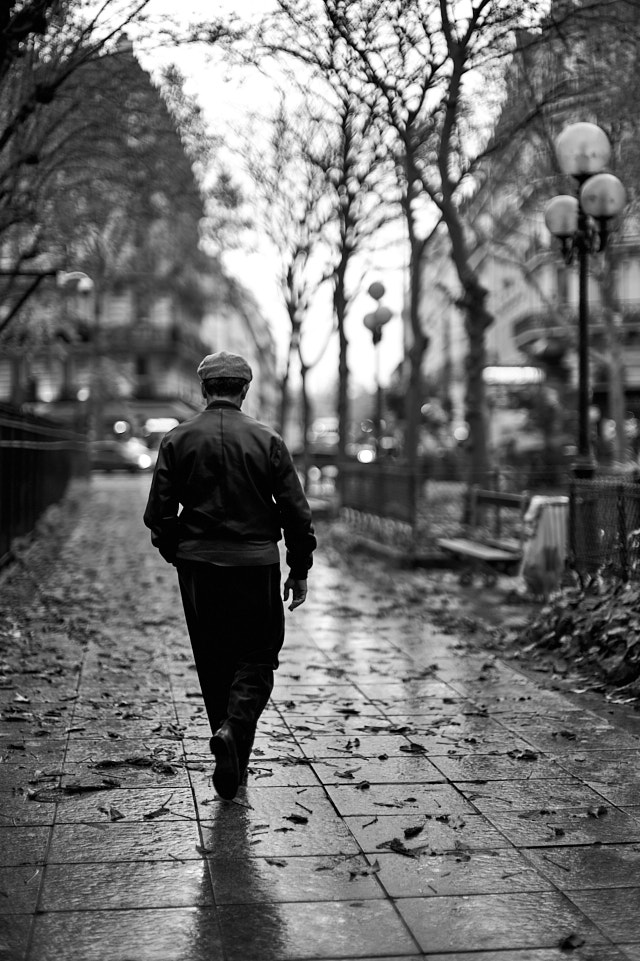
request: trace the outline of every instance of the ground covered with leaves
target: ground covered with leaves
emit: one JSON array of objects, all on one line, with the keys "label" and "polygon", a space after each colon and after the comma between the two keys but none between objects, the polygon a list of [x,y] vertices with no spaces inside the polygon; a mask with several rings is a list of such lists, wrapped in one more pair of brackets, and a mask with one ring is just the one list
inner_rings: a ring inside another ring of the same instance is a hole
[{"label": "ground covered with leaves", "polygon": [[389,607],[409,608],[442,630],[458,634],[462,643],[474,647],[480,646],[518,664],[522,670],[545,676],[547,685],[568,692],[594,692],[614,703],[640,707],[640,584],[596,578],[583,588],[578,584],[565,587],[544,603],[528,596],[518,578],[501,577],[493,589],[482,585],[462,587],[456,568],[445,569],[394,570],[388,560],[367,555],[345,526],[335,521],[321,529],[323,545],[334,552],[334,562],[386,595]]},{"label": "ground covered with leaves", "polygon": [[597,577],[584,586],[578,584],[565,588],[553,596],[522,633],[521,638],[526,649],[554,666],[557,673],[565,673],[570,668],[597,677],[607,689],[629,699],[640,698],[640,583]]}]

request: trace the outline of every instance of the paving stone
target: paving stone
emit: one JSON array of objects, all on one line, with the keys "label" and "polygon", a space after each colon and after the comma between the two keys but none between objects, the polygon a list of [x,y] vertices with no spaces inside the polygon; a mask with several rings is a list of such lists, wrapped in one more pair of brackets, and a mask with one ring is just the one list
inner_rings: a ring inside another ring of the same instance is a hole
[{"label": "paving stone", "polygon": [[409,898],[396,901],[397,908],[424,951],[432,953],[444,952],[557,947],[564,938],[574,932],[583,938],[587,944],[600,944],[607,939],[562,895],[555,892],[542,891],[507,894],[492,894],[464,897]]},{"label": "paving stone", "polygon": [[407,814],[426,813],[433,815],[475,813],[474,807],[454,787],[444,784],[400,784],[371,784],[363,780],[360,787],[347,784],[326,785],[326,790],[341,815],[359,815],[392,813],[395,809]]},{"label": "paving stone", "polygon": [[567,891],[567,897],[609,937],[617,943],[628,941],[633,942],[640,942],[640,914],[637,909],[640,904],[640,887],[627,887],[602,890],[578,891]]},{"label": "paving stone", "polygon": [[588,807],[607,803],[605,797],[592,787],[585,785],[578,778],[564,779],[543,779],[539,780],[531,778],[478,785],[463,782],[456,785],[462,794],[482,812],[535,810],[544,808],[555,809],[581,806]]},{"label": "paving stone", "polygon": [[258,788],[248,790],[237,798],[237,803],[223,802],[213,796],[198,798],[204,848],[211,857],[222,857],[302,855],[329,855],[357,853],[357,846],[346,826],[322,791],[312,788]]},{"label": "paving stone", "polygon": [[498,951],[459,952],[443,954],[428,954],[428,961],[569,961],[573,957],[577,961],[627,961],[627,956],[610,944],[604,945],[585,945],[579,948],[579,952],[568,952],[559,948],[551,948]]},{"label": "paving stone", "polygon": [[422,783],[443,783],[445,778],[432,762],[422,755],[417,754],[413,756],[401,757],[385,756],[372,760],[358,758],[346,759],[342,762],[338,761],[320,760],[311,759],[313,769],[324,784],[357,783],[365,779],[372,784],[399,783],[417,784]]},{"label": "paving stone", "polygon": [[178,819],[196,819],[191,788],[167,786],[163,788],[138,788],[134,790],[119,787],[107,790],[68,796],[61,799],[56,816],[57,823],[98,822],[110,821],[112,817],[111,811],[112,807],[127,821],[144,822],[150,820],[172,821]]},{"label": "paving stone", "polygon": [[5,961],[23,961],[26,955],[32,921],[32,915],[9,914],[5,915],[0,914],[0,960]]},{"label": "paving stone", "polygon": [[598,781],[624,782],[630,780],[637,780],[640,772],[640,751],[625,751],[596,751],[574,752],[568,755],[559,755],[556,760],[567,772],[589,782]]},{"label": "paving stone", "polygon": [[[10,794],[0,795],[0,824],[9,827],[36,825],[50,825],[54,823],[56,808],[55,804],[45,804],[30,800],[25,790],[20,790],[14,795]],[[43,784],[55,784],[58,779],[54,781],[49,780],[39,784],[26,786],[35,790]]]},{"label": "paving stone", "polygon": [[[414,853],[424,850],[440,853],[447,851],[482,849],[491,850],[510,847],[509,842],[481,815],[443,815],[443,820],[408,813],[404,815],[355,816],[344,819],[365,853],[385,853],[388,848],[382,847],[395,839],[401,841],[405,848]],[[409,839],[405,834],[407,829],[410,833]]]},{"label": "paving stone", "polygon": [[405,753],[409,753],[410,745],[410,740],[402,736],[392,735],[342,737],[318,736],[313,735],[306,738],[300,742],[302,749],[307,757],[322,758],[339,758],[349,761],[355,758],[360,759],[372,759],[384,755],[401,757]]},{"label": "paving stone", "polygon": [[197,849],[201,844],[200,835],[195,821],[170,821],[162,820],[139,823],[105,820],[101,823],[89,824],[76,823],[56,824],[53,830],[52,841],[47,864],[80,864],[86,862],[125,861],[153,861],[173,859],[185,860],[202,858]]},{"label": "paving stone", "polygon": [[0,829],[0,865],[7,867],[23,865],[38,865],[42,864],[46,853],[51,829],[46,826],[13,826],[9,827],[2,825]]},{"label": "paving stone", "polygon": [[526,850],[526,857],[539,872],[563,890],[594,889],[602,889],[616,887],[629,887],[640,888],[640,844],[607,844],[600,846],[591,845],[583,847],[574,846],[554,847],[544,851],[530,849]]},{"label": "paving stone", "polygon": [[625,842],[640,842],[640,822],[622,811],[603,805],[595,808],[564,808],[556,810],[538,810],[514,812],[486,812],[487,819],[517,846],[562,845]]},{"label": "paving stone", "polygon": [[47,912],[60,911],[80,911],[177,907],[212,904],[213,899],[209,877],[204,861],[171,859],[166,861],[158,860],[151,862],[136,861],[75,864],[72,874],[67,864],[49,864],[46,869],[41,909]]},{"label": "paving stone", "polygon": [[431,758],[432,762],[450,781],[497,781],[523,779],[545,779],[566,778],[567,772],[553,760],[541,755],[531,757],[525,753],[523,757],[516,749],[516,757],[501,755],[473,755],[458,757],[435,756]]},{"label": "paving stone", "polygon": [[585,780],[589,787],[597,792],[608,802],[621,807],[634,805],[640,797],[640,775],[633,778],[628,778],[623,781],[613,780],[605,780],[603,781],[586,777]]},{"label": "paving stone", "polygon": [[351,900],[342,902],[323,902],[276,904],[222,905],[218,911],[227,961],[246,961],[249,957],[267,961],[289,961],[293,959],[330,958],[377,958],[382,954],[416,954],[416,945],[389,902]]},{"label": "paving stone", "polygon": [[[31,864],[17,867],[0,867],[0,915],[27,914],[35,911],[43,869]],[[0,959],[2,956],[2,943],[0,939]]]},{"label": "paving stone", "polygon": [[250,903],[379,899],[384,898],[384,893],[376,878],[376,873],[362,854],[330,857],[294,857],[208,858],[216,904],[243,904]]},{"label": "paving stone", "polygon": [[638,750],[640,746],[640,739],[637,735],[620,730],[613,726],[600,725],[579,730],[569,727],[554,731],[536,733],[527,731],[526,738],[534,746],[541,750],[554,754],[601,751],[606,750]]},{"label": "paving stone", "polygon": [[123,789],[157,789],[189,788],[189,779],[185,760],[181,757],[171,760],[164,760],[160,753],[153,764],[143,764],[144,753],[136,757],[132,755],[132,762],[127,764],[125,756],[120,759],[106,757],[100,760],[84,763],[69,761],[65,762],[61,782],[62,786],[78,783],[84,785],[115,785]]},{"label": "paving stone", "polygon": [[439,855],[426,854],[414,858],[380,852],[368,855],[369,861],[380,866],[377,877],[391,898],[444,896],[550,890],[553,885],[546,879],[518,853],[509,849],[500,849],[489,852],[478,850]]},{"label": "paving stone", "polygon": [[71,961],[178,961],[221,961],[224,957],[217,920],[210,906],[147,910],[85,911],[46,914],[36,917],[33,939],[29,954],[29,961],[50,961],[55,958]]}]

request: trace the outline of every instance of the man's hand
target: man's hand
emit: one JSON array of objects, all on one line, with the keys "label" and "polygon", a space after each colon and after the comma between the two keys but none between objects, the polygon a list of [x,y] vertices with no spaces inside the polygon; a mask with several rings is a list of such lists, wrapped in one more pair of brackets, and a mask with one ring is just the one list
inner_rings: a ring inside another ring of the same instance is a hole
[{"label": "man's hand", "polygon": [[291,611],[303,604],[305,602],[307,594],[307,579],[295,579],[288,577],[284,585],[283,599],[287,602],[290,591],[292,595],[292,600],[289,609]]}]

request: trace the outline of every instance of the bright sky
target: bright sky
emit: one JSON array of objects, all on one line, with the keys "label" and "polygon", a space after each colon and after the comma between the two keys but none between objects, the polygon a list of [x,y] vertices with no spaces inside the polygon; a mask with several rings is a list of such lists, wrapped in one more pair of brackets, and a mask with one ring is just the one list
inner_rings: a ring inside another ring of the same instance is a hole
[{"label": "bright sky", "polygon": [[[143,64],[150,71],[165,63],[175,63],[188,79],[188,93],[195,95],[213,132],[232,140],[233,130],[252,111],[269,110],[273,100],[273,91],[263,76],[230,69],[203,50],[177,50],[140,58]],[[380,353],[380,379],[384,385],[403,357],[401,312],[403,303],[405,245],[396,240],[381,239],[378,250],[367,263],[361,264],[364,275],[363,292],[354,300],[346,330],[349,343],[349,361],[354,381],[372,389],[375,382],[375,357],[370,332],[363,326],[362,317],[376,307],[366,291],[371,282],[381,279],[386,289],[384,301],[394,315],[385,328]],[[282,358],[288,342],[289,324],[276,280],[276,259],[267,249],[257,254],[233,250],[224,256],[225,267],[254,293],[271,325]],[[178,7],[172,0],[151,0],[149,9],[152,14],[179,17],[185,23],[231,13],[241,14],[244,19],[260,16],[272,8],[271,0],[245,0],[240,4],[224,0],[193,0]],[[306,364],[317,356],[325,342],[331,325],[331,309],[327,293],[319,296],[303,327],[302,345]],[[321,388],[337,378],[338,352],[337,336],[334,337],[322,360],[309,376],[311,389]]]}]

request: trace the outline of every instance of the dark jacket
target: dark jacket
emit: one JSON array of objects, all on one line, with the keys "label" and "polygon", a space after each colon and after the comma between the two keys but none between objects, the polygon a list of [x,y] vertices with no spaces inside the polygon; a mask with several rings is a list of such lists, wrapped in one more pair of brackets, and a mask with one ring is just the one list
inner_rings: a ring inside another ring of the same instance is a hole
[{"label": "dark jacket", "polygon": [[214,401],[201,413],[170,431],[161,442],[144,521],[151,531],[152,542],[169,562],[174,562],[181,541],[200,541],[233,543],[279,541],[284,530],[287,559],[293,578],[304,579],[312,563],[312,553],[316,545],[310,509],[289,453],[281,437],[273,430],[245,414],[231,401]]}]

